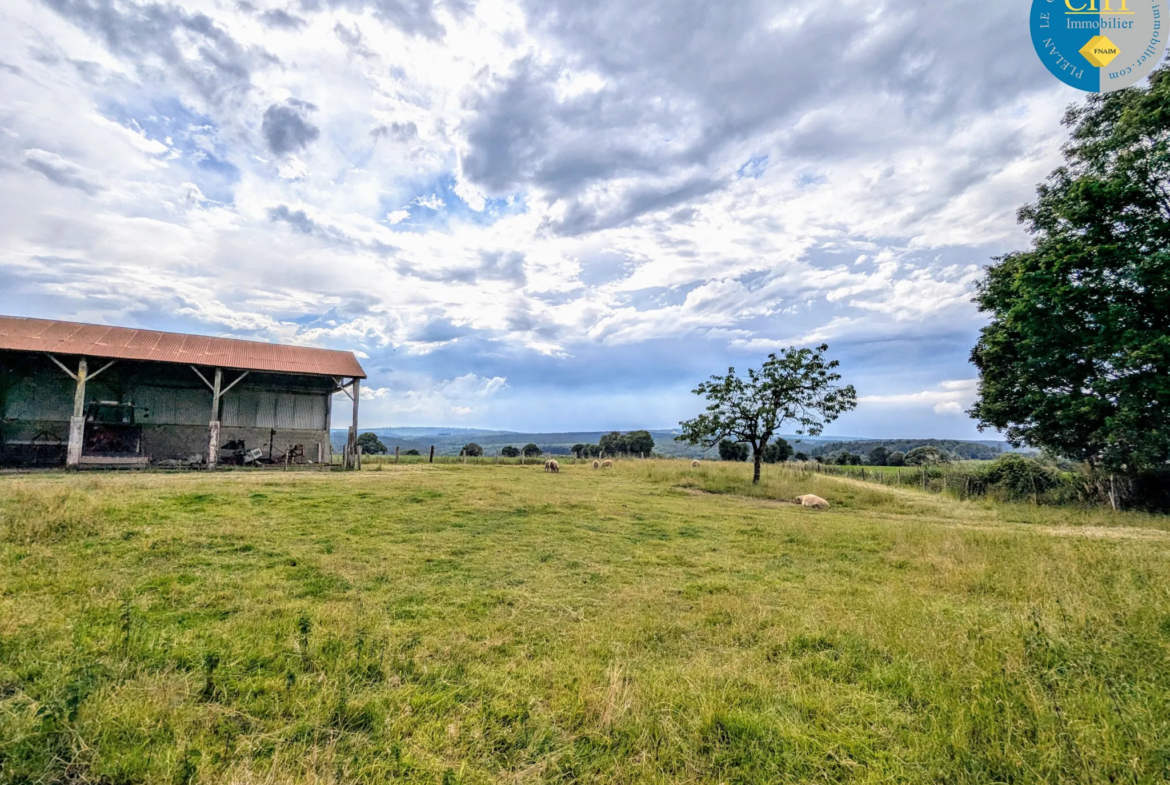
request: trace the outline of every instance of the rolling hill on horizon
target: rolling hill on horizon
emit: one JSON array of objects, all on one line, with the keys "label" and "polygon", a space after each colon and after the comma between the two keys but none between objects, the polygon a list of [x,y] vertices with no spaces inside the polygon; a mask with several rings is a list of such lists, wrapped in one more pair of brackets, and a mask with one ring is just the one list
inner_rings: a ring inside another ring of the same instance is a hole
[{"label": "rolling hill on horizon", "polygon": [[[551,454],[569,454],[574,444],[596,444],[602,436],[612,431],[522,432],[469,428],[420,427],[403,427],[361,428],[359,433],[375,433],[392,454],[396,446],[403,452],[414,448],[425,455],[433,444],[437,455],[458,455],[465,444],[475,442],[483,448],[486,455],[496,454],[506,445],[520,447],[533,442]],[[907,439],[903,438],[877,439],[834,435],[830,437],[803,437],[792,434],[780,434],[797,450],[819,455],[826,446],[852,442],[859,442],[871,446],[881,443],[914,444],[934,444],[936,439]],[[717,449],[704,450],[674,441],[678,429],[647,429],[655,440],[655,452],[666,456],[684,458],[717,457]],[[964,440],[962,444],[981,445],[994,452],[1010,449],[1006,442],[995,440]],[[331,433],[331,441],[336,451],[344,446],[347,430],[335,428]]]}]

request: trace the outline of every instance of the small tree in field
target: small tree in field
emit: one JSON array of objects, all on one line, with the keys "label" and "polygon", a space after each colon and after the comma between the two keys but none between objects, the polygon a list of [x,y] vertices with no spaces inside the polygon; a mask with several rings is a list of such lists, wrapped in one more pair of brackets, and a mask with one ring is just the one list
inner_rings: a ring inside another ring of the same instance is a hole
[{"label": "small tree in field", "polygon": [[367,455],[376,455],[385,454],[389,451],[374,432],[366,432],[359,435],[357,439],[357,445],[361,447],[363,453]]},{"label": "small tree in field", "polygon": [[841,376],[833,370],[840,366],[837,360],[824,360],[827,344],[816,348],[786,349],[777,354],[770,354],[759,369],[749,368],[746,378],[737,376],[733,367],[726,376],[713,376],[692,391],[709,401],[706,412],[691,420],[680,423],[683,432],[677,440],[709,448],[726,438],[750,444],[754,454],[753,484],[759,482],[762,459],[768,444],[785,422],[798,424],[797,434],[815,436],[821,433],[825,425],[856,406],[856,391],[852,385],[838,386]]},{"label": "small tree in field", "polygon": [[727,461],[731,461],[746,462],[750,454],[748,444],[728,440],[721,440],[718,445],[718,449],[720,460]]},{"label": "small tree in field", "polygon": [[533,457],[537,457],[543,454],[542,449],[534,443],[529,443],[523,447],[522,452],[525,458]]},{"label": "small tree in field", "polygon": [[519,448],[512,445],[506,445],[500,450],[502,457],[513,458],[519,457],[521,453]]},{"label": "small tree in field", "polygon": [[468,457],[481,457],[483,454],[483,448],[478,444],[473,442],[465,445],[462,451],[462,454]]}]

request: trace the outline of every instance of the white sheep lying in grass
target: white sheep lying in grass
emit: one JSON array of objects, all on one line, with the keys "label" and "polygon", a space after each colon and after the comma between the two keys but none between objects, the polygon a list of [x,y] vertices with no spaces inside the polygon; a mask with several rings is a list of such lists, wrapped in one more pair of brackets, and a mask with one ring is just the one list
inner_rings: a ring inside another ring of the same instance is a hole
[{"label": "white sheep lying in grass", "polygon": [[827,509],[830,505],[826,500],[818,496],[810,494],[795,497],[795,501],[805,507],[820,509]]},{"label": "white sheep lying in grass", "polygon": [[698,468],[700,465],[700,461],[696,459],[697,460],[692,460],[691,465],[692,468]]},{"label": "white sheep lying in grass", "polygon": [[550,459],[545,462],[544,466],[545,472],[559,473],[559,463],[554,459]]}]

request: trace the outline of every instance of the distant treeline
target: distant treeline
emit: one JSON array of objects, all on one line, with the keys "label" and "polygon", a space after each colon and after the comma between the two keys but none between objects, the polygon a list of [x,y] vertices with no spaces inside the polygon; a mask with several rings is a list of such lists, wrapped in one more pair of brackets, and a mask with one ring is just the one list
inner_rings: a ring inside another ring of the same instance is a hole
[{"label": "distant treeline", "polygon": [[906,454],[919,447],[933,447],[955,459],[978,460],[991,460],[1002,454],[1002,449],[997,445],[957,440],[923,439],[887,439],[881,440],[819,443],[806,448],[798,444],[797,449],[804,451],[811,457],[826,456],[843,452],[859,455],[865,455],[878,448],[883,448],[889,453],[900,452]]}]

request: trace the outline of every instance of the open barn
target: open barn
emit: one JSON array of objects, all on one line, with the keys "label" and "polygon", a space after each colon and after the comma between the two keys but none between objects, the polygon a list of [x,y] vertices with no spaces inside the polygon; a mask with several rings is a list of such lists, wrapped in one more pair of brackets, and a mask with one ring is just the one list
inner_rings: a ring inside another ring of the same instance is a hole
[{"label": "open barn", "polygon": [[0,317],[0,463],[10,466],[110,467],[252,465],[333,462],[329,438],[334,394],[343,392],[353,414],[345,460],[354,452],[360,384],[366,373],[351,352],[30,318]]}]

